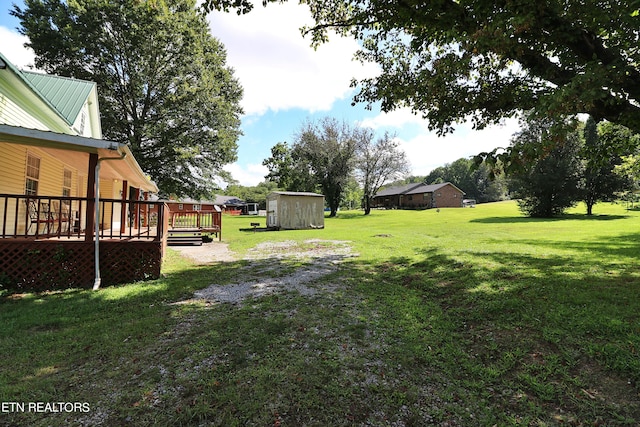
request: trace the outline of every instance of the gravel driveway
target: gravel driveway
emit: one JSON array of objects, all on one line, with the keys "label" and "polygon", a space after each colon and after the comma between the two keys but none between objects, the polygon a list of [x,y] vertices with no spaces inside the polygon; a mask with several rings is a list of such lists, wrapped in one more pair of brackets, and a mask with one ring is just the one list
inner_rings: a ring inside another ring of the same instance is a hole
[{"label": "gravel driveway", "polygon": [[[278,242],[264,242],[249,250],[243,259],[251,262],[247,270],[247,277],[238,282],[224,285],[213,283],[206,288],[198,291],[194,294],[194,299],[204,300],[210,303],[240,303],[248,297],[259,297],[281,292],[296,291],[303,295],[312,295],[320,291],[332,291],[336,285],[329,283],[320,282],[320,279],[338,270],[338,265],[346,259],[358,255],[351,252],[350,242],[314,239],[301,242],[290,241]],[[196,264],[204,265],[216,262],[230,262],[239,260],[236,254],[229,250],[225,243],[213,242],[197,246],[172,247],[183,255],[193,260]],[[286,274],[280,274],[286,261],[297,261],[303,265],[296,268],[286,268]],[[260,272],[256,278],[256,270]]]}]

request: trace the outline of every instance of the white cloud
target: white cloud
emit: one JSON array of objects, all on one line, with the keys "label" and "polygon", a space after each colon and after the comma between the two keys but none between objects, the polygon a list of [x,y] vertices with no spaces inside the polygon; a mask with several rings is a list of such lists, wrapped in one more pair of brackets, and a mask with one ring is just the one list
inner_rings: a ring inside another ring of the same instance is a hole
[{"label": "white cloud", "polygon": [[419,115],[415,115],[407,108],[401,108],[388,113],[382,113],[370,118],[366,118],[359,122],[360,126],[372,128],[377,131],[385,130],[397,134],[397,140],[411,162],[413,176],[424,176],[434,169],[462,158],[468,158],[482,152],[490,151],[498,147],[505,147],[509,145],[512,135],[520,129],[517,119],[506,119],[502,125],[490,126],[481,131],[473,130],[471,122],[460,124],[454,126],[455,131],[440,138],[435,132],[428,130],[428,121]]},{"label": "white cloud", "polygon": [[235,163],[224,166],[224,170],[231,173],[234,179],[238,180],[239,184],[245,186],[254,186],[263,181],[265,176],[269,173],[269,170],[261,164],[244,164],[242,165],[237,162]]},{"label": "white cloud", "polygon": [[359,126],[371,128],[375,130],[382,128],[396,128],[398,129],[408,125],[417,125],[426,129],[427,123],[422,117],[411,112],[410,108],[399,108],[387,113],[381,113],[374,117],[366,118],[358,122]]},{"label": "white cloud", "polygon": [[405,139],[398,138],[401,147],[407,154],[412,166],[412,174],[418,176],[426,175],[432,170],[461,158],[468,158],[482,152],[490,151],[498,147],[505,147],[509,145],[511,137],[519,128],[517,121],[509,119],[504,125],[492,126],[480,131],[473,131],[470,124],[456,126],[456,131],[443,137],[438,137],[435,133],[425,130],[414,137]]},{"label": "white cloud", "polygon": [[359,46],[353,38],[332,37],[330,42],[322,45],[315,51],[310,45],[310,37],[302,38],[300,27],[313,23],[307,6],[291,3],[277,4],[273,3],[265,7],[256,7],[248,15],[238,16],[234,13],[213,13],[209,15],[210,27],[213,35],[221,40],[227,50],[227,64],[234,68],[236,76],[244,88],[243,106],[247,115],[259,115],[269,110],[277,111],[298,108],[312,112],[329,110],[335,101],[349,96],[353,89],[349,87],[351,78],[373,73],[375,67],[362,65],[351,58]]},{"label": "white cloud", "polygon": [[21,69],[25,69],[33,65],[35,60],[35,53],[29,48],[25,48],[24,44],[29,41],[27,37],[21,35],[14,30],[1,26],[0,27],[0,40],[3,40],[2,45],[1,52],[12,64]]}]

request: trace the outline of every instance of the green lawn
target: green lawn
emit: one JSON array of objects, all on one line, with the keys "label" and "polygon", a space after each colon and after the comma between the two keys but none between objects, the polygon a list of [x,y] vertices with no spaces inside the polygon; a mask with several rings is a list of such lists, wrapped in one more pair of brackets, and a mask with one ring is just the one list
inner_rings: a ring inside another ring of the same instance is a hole
[{"label": "green lawn", "polygon": [[[263,241],[348,240],[357,254],[321,280],[332,290],[307,297],[294,292],[253,299],[241,305],[180,303],[211,283],[231,284],[248,275],[281,273],[244,261],[196,267],[170,249],[161,280],[90,291],[80,290],[53,293],[0,296],[0,405],[0,425],[319,426],[543,426],[560,425],[637,426],[640,422],[640,212],[626,210],[622,205],[598,204],[593,217],[583,216],[583,206],[556,220],[523,218],[513,201],[460,209],[409,211],[340,212],[338,218],[327,218],[324,230],[265,232],[240,232],[257,218],[224,216],[222,240],[241,256]],[[280,271],[291,272],[305,261],[274,260]],[[45,403],[79,403],[85,406],[59,405],[60,413],[42,412]]]}]

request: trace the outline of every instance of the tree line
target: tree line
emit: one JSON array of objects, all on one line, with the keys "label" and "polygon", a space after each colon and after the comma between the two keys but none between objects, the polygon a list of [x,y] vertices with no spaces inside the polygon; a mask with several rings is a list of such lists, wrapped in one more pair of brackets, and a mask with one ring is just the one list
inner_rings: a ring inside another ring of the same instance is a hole
[{"label": "tree line", "polygon": [[634,195],[640,175],[638,156],[639,136],[626,127],[605,121],[598,124],[590,116],[586,122],[564,118],[555,120],[544,118],[523,121],[521,130],[513,135],[509,147],[496,149],[489,153],[481,153],[473,158],[462,158],[434,169],[427,176],[408,176],[409,166],[405,155],[388,134],[376,140],[371,129],[352,128],[334,119],[326,118],[318,123],[305,123],[290,145],[282,141],[271,148],[271,156],[262,163],[270,170],[262,187],[269,185],[292,191],[316,191],[325,194],[333,216],[339,207],[362,207],[367,215],[371,211],[371,199],[382,187],[421,182],[431,184],[451,182],[465,192],[465,197],[481,203],[517,198],[521,211],[528,216],[547,217],[561,214],[568,208],[584,201],[587,215],[592,215],[594,205],[599,202],[610,202]]},{"label": "tree line", "polygon": [[[442,135],[452,132],[456,123],[470,120],[476,130],[518,115],[527,123],[504,152],[479,155],[475,160],[476,165],[486,162],[494,176],[504,173],[514,196],[522,198],[521,207],[527,214],[545,216],[561,212],[577,200],[584,199],[590,214],[596,200],[607,200],[617,193],[608,182],[619,180],[609,172],[632,173],[638,169],[636,137],[625,139],[635,146],[628,150],[615,150],[607,161],[601,152],[609,146],[584,142],[578,130],[566,125],[580,114],[587,114],[602,127],[621,125],[616,132],[640,133],[640,50],[636,48],[640,33],[640,0],[606,0],[577,2],[525,0],[510,2],[488,0],[391,2],[379,0],[305,0],[315,23],[302,29],[315,45],[327,42],[332,32],[355,38],[362,47],[355,57],[361,61],[377,64],[381,71],[377,76],[353,81],[352,86],[358,89],[353,101],[378,106],[385,112],[406,106],[427,119],[430,128]],[[204,0],[204,11],[235,9],[238,14],[250,13],[254,5],[253,0]],[[282,0],[263,0],[264,6]],[[600,138],[607,139],[603,128]]]},{"label": "tree line", "polygon": [[369,214],[371,210],[371,197],[387,182],[409,173],[410,167],[405,153],[399,147],[394,137],[387,133],[377,139],[372,129],[349,125],[334,118],[326,117],[316,122],[309,121],[303,124],[294,137],[293,143],[280,142],[271,148],[271,156],[262,162],[269,170],[266,179],[277,184],[281,189],[293,191],[322,192],[330,211],[330,216],[335,216],[349,187],[355,181],[361,186],[364,214]]},{"label": "tree line", "polygon": [[560,214],[581,201],[585,203],[587,215],[593,215],[593,206],[599,202],[610,202],[628,196],[637,188],[638,178],[637,172],[639,136],[624,126],[605,121],[598,124],[591,116],[584,122],[562,116],[555,118],[541,117],[524,121],[521,130],[514,134],[508,147],[495,149],[489,153],[480,153],[474,160],[474,164],[489,166],[492,176],[502,176],[505,180],[511,197],[516,198],[523,213],[536,217],[549,217]]}]

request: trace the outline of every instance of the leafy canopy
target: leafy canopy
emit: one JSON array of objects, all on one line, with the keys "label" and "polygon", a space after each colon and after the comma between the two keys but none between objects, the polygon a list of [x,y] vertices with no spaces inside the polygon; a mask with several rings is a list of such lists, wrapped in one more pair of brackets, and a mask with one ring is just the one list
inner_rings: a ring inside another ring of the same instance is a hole
[{"label": "leafy canopy", "polygon": [[371,201],[380,188],[386,183],[410,174],[410,164],[405,152],[401,148],[393,135],[385,133],[383,137],[374,139],[374,130],[366,128],[358,128],[354,134],[357,142],[357,153],[355,171],[357,179],[361,184],[363,189],[364,214],[368,215],[371,211]]},{"label": "leafy canopy", "polygon": [[607,201],[612,202],[622,193],[631,189],[632,183],[628,176],[617,171],[623,163],[622,156],[630,152],[632,143],[637,143],[637,137],[633,136],[627,128],[604,121],[599,127],[590,116],[585,124],[583,132],[584,144],[580,153],[584,163],[583,192],[588,215],[592,215],[594,205],[599,202]]},{"label": "leafy canopy", "polygon": [[[585,0],[581,1],[551,0],[404,0],[391,2],[384,0],[305,0],[315,20],[315,26],[303,30],[312,34],[314,44],[326,41],[330,30],[355,37],[361,42],[362,50],[356,55],[362,60],[379,64],[382,70],[378,76],[353,83],[361,88],[354,101],[369,103],[380,102],[384,112],[406,105],[428,119],[430,127],[442,134],[452,131],[454,123],[471,118],[476,128],[482,128],[523,111],[533,110],[549,116],[582,113],[590,114],[598,122],[604,119],[640,132],[640,50],[638,46],[640,31],[639,1]],[[205,0],[203,6],[207,10],[236,10],[240,14],[250,11],[253,5],[249,0]],[[263,0],[263,4],[278,0]]]},{"label": "leafy canopy", "polygon": [[336,215],[346,187],[354,166],[357,146],[357,131],[345,122],[341,122],[334,118],[326,117],[316,122],[304,123],[295,138],[293,149],[293,155],[298,173],[308,177],[319,187],[324,195],[332,217]]},{"label": "leafy canopy", "polygon": [[581,181],[583,170],[579,153],[581,146],[581,141],[574,122],[546,120],[531,120],[524,124],[523,129],[513,136],[511,148],[511,163],[505,165],[512,189],[522,212],[533,217],[549,217],[561,214],[568,208],[575,205],[582,197]]},{"label": "leafy canopy", "polygon": [[210,35],[206,19],[196,11],[195,0],[25,0],[24,10],[15,5],[11,13],[21,20],[21,33],[29,37],[29,45],[36,54],[35,66],[50,73],[97,82],[104,138],[128,144],[142,168],[156,181],[162,193],[199,198],[212,195],[216,185],[214,179],[225,175],[222,166],[235,160],[240,123],[242,90],[231,69],[225,65],[226,53],[222,44]]}]

